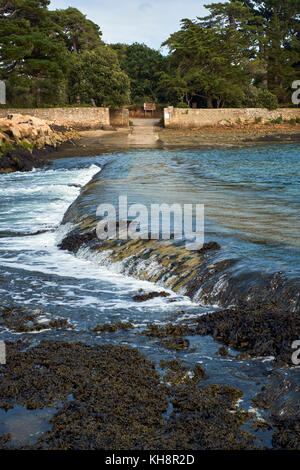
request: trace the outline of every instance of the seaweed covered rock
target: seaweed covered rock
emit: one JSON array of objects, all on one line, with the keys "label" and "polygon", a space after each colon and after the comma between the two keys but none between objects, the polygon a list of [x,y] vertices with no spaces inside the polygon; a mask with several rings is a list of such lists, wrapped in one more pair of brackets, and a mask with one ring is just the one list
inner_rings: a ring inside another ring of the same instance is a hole
[{"label": "seaweed covered rock", "polygon": [[72,233],[68,235],[62,240],[58,246],[60,249],[75,253],[79,250],[82,245],[88,244],[88,243],[97,241],[100,243],[99,238],[98,240],[96,230],[92,231],[84,234]]},{"label": "seaweed covered rock", "polygon": [[0,173],[5,173],[17,171],[30,171],[34,168],[40,168],[50,164],[46,159],[40,157],[38,151],[32,151],[22,146],[18,146],[6,151],[2,154],[2,157],[0,153]]},{"label": "seaweed covered rock", "polygon": [[115,332],[119,330],[127,331],[135,328],[135,326],[130,322],[123,322],[119,321],[113,324],[105,324],[96,326],[92,331],[98,334],[105,333],[111,333]]},{"label": "seaweed covered rock", "polygon": [[281,372],[273,371],[270,377],[270,382],[253,400],[254,405],[264,409],[270,410],[270,421],[275,430],[273,434],[272,441],[274,448],[293,450],[300,449],[300,402],[299,404],[300,389],[299,382],[286,378]]},{"label": "seaweed covered rock", "polygon": [[16,306],[8,306],[6,307],[0,307],[0,331],[3,329],[8,329],[17,333],[39,332],[50,329],[74,329],[74,326],[69,323],[65,318],[52,317],[51,315],[45,313],[39,309],[30,310],[24,307]]},{"label": "seaweed covered rock", "polygon": [[[250,449],[255,447],[255,436],[243,429],[243,425],[254,416],[236,406],[243,393],[229,386],[205,385],[205,371],[198,365],[191,371],[179,361],[166,362],[160,366],[165,370],[162,376],[156,368],[156,364],[150,361],[136,349],[115,345],[91,346],[80,343],[69,343],[53,341],[43,341],[36,346],[20,341],[16,343],[7,343],[7,364],[0,366],[1,379],[0,386],[0,407],[6,409],[13,408],[16,403],[30,409],[53,407],[55,412],[49,421],[51,428],[34,444],[23,443],[22,448],[51,449],[160,450],[219,449]],[[1,449],[12,447],[10,436],[4,435],[0,440]]]},{"label": "seaweed covered rock", "polygon": [[159,297],[165,298],[170,296],[170,294],[164,291],[160,292],[155,291],[151,292],[147,292],[140,291],[139,293],[134,296],[133,295],[133,300],[137,302],[142,302],[153,299]]},{"label": "seaweed covered rock", "polygon": [[292,365],[292,343],[300,338],[300,318],[298,313],[289,313],[278,311],[269,311],[262,307],[252,308],[248,306],[241,306],[215,312],[212,312],[198,318],[195,333],[203,335],[212,335],[215,340],[242,352],[247,352],[248,355],[256,357],[263,356],[274,356],[278,363]]}]

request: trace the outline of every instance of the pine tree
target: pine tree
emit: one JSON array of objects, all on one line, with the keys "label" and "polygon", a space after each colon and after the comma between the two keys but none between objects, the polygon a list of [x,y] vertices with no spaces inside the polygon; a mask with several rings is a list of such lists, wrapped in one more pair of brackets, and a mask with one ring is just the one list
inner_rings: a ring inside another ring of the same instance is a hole
[{"label": "pine tree", "polygon": [[65,10],[56,10],[51,13],[52,18],[60,27],[60,34],[64,40],[69,51],[75,53],[80,53],[85,50],[89,50],[104,44],[101,38],[102,34],[99,27],[85,16],[77,9],[71,7]]},{"label": "pine tree", "polygon": [[[288,103],[290,99],[290,88],[293,81],[298,78],[300,57],[299,55],[300,45],[299,41],[300,23],[300,0],[253,0],[242,2],[248,4],[258,19],[259,17],[263,30],[263,47],[259,48],[259,59],[266,64],[266,78],[265,83],[270,91],[276,94],[281,103]],[[235,1],[231,0],[232,4]]]},{"label": "pine tree", "polygon": [[57,29],[55,24],[51,19],[47,7],[50,2],[47,0],[11,0],[1,3],[0,30],[1,66],[0,71],[0,75],[2,79],[12,78],[12,74],[20,80],[26,79],[35,93],[36,101],[35,105],[40,106],[42,102],[42,98],[43,88],[46,82],[48,91],[52,88],[52,91],[56,89],[58,81],[63,79],[68,63],[67,52],[63,43],[57,36]]},{"label": "pine tree", "polygon": [[121,67],[129,77],[131,82],[131,94],[133,103],[137,104],[141,104],[147,101],[157,101],[159,96],[158,86],[160,73],[164,70],[165,64],[165,59],[162,54],[158,51],[149,47],[144,44],[136,43],[131,45],[119,44],[110,46],[117,52]]},{"label": "pine tree", "polygon": [[[208,17],[194,21],[186,19],[182,21],[182,29],[174,34],[163,44],[169,47],[171,54],[169,60],[171,72],[173,70],[176,77],[185,83],[185,102],[189,103],[192,97],[200,97],[205,99],[207,107],[230,105],[241,106],[243,97],[242,84],[249,79],[244,63],[250,52],[244,47],[249,41],[238,27],[238,16],[234,17],[235,21],[227,20],[227,12],[224,16],[223,6],[216,4],[212,7],[212,14]],[[220,15],[222,15],[222,21],[220,21]],[[218,15],[215,14],[218,9]]]}]

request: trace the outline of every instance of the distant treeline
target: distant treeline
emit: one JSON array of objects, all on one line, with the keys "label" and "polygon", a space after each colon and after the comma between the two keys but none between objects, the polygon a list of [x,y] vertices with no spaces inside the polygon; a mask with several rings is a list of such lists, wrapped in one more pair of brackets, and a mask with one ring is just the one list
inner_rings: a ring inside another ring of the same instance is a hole
[{"label": "distant treeline", "polygon": [[208,17],[194,19],[183,19],[180,31],[175,32],[162,44],[168,48],[168,56],[143,44],[104,44],[99,27],[74,8],[52,11],[48,10],[49,0],[1,0],[0,5],[0,79],[6,80],[8,105],[20,107],[43,106],[88,105],[107,106],[115,108],[130,104],[138,106],[148,101],[183,107],[191,106],[194,102],[199,107],[274,107],[291,105],[291,86],[294,80],[300,79],[300,0],[250,0],[211,4],[207,6]]}]

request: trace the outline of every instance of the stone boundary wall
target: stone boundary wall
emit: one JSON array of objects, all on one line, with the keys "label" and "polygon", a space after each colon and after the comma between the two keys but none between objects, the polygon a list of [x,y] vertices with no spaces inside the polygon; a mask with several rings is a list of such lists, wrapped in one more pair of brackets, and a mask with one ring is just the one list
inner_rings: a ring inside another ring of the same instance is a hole
[{"label": "stone boundary wall", "polygon": [[70,108],[4,108],[0,109],[0,118],[5,117],[10,114],[15,114],[30,115],[38,118],[43,119],[60,126],[70,126],[76,129],[100,128],[104,125],[108,126],[110,123],[109,108],[99,107],[88,108],[80,107]]},{"label": "stone boundary wall", "polygon": [[281,116],[285,119],[300,118],[300,108],[281,108],[270,111],[264,108],[232,108],[210,109],[204,109],[164,108],[164,126],[170,128],[197,128],[207,126],[212,126],[220,124],[227,124],[227,122],[236,123],[239,119],[242,121],[252,121],[256,118],[262,118],[263,123],[265,121],[276,119]]}]

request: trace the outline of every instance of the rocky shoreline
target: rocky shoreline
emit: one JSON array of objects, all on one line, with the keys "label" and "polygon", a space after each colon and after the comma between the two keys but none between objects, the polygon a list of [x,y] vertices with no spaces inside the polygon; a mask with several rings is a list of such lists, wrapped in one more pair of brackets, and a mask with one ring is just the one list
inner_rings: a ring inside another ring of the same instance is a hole
[{"label": "rocky shoreline", "polygon": [[163,148],[168,149],[179,148],[197,148],[240,147],[263,144],[300,142],[300,124],[293,125],[286,123],[269,125],[249,123],[250,124],[237,124],[229,126],[214,126],[196,129],[169,129],[158,126],[154,128],[157,135],[157,140],[152,144],[143,144],[142,137],[138,146],[130,136],[132,131],[124,128],[112,129],[107,130],[99,129],[80,131],[78,138],[73,142],[67,142],[63,144],[49,157],[51,158],[95,156],[131,148]]},{"label": "rocky shoreline", "polygon": [[[219,259],[223,248],[216,242],[206,243],[200,251],[191,252],[172,242],[147,241],[99,242],[95,230],[96,220],[89,215],[79,217],[73,204],[65,216],[64,222],[75,222],[72,231],[61,241],[61,248],[76,254],[81,249],[105,255],[109,263],[122,263],[126,274],[159,283],[177,292],[186,288],[186,295],[209,305],[218,299],[221,308],[188,320],[160,325],[155,323],[139,328],[127,321],[100,324],[84,331],[88,342],[79,342],[76,336],[76,325],[70,320],[36,310],[32,311],[21,307],[0,307],[0,330],[20,335],[17,341],[7,343],[7,365],[0,365],[0,413],[6,413],[5,419],[14,418],[18,428],[29,434],[27,426],[32,424],[31,420],[39,422],[39,437],[19,443],[13,433],[0,431],[0,449],[64,450],[93,449],[116,450],[197,450],[300,449],[300,430],[299,383],[296,368],[291,368],[292,342],[300,337],[299,306],[299,286],[295,280],[288,280],[280,272],[241,279],[231,275],[239,259]],[[220,386],[200,363],[188,367],[179,354],[193,351],[192,339],[196,337],[201,342],[208,335],[220,344],[218,356],[230,360],[234,358],[241,362],[240,373],[253,358],[270,361],[273,370],[264,382],[252,376],[260,392],[251,396],[252,409],[243,402],[243,391],[230,385],[229,375]],[[166,353],[161,361],[149,360],[138,348],[115,344],[114,334],[121,330],[145,339],[150,347],[157,342]],[[71,156],[77,155],[79,146],[70,142],[60,145],[58,141],[56,146],[46,144],[44,148],[24,149],[27,159],[40,155],[43,164],[51,150],[53,158],[69,146]],[[139,304],[159,296],[169,298],[167,291],[155,292],[138,291],[131,299]],[[98,136],[121,136],[128,131],[92,131]],[[34,334],[49,330],[55,333],[58,339],[40,339]],[[229,283],[220,296],[212,287],[221,279]],[[106,147],[94,135],[93,148],[97,154]],[[95,337],[105,335],[105,345],[94,345]],[[71,331],[75,339],[66,342],[64,334]],[[157,262],[159,270],[150,271],[151,260]],[[268,433],[271,444],[267,446],[261,440]],[[227,130],[223,130],[219,137],[220,144]],[[85,151],[90,155],[91,147],[87,144]],[[33,167],[38,167],[38,161],[32,161]],[[22,412],[22,420],[15,415]],[[57,133],[65,130],[51,129]],[[290,369],[296,374],[287,374]]]},{"label": "rocky shoreline", "polygon": [[253,449],[262,447],[255,443],[255,432],[244,431],[243,425],[251,420],[259,426],[254,414],[237,407],[243,393],[230,386],[211,385],[205,384],[205,373],[199,365],[191,371],[178,360],[156,364],[150,361],[136,349],[123,346],[89,346],[82,343],[69,343],[43,340],[39,345],[29,348],[27,343],[20,341],[16,343],[8,343],[8,364],[0,367],[2,378],[0,385],[1,407],[10,410],[15,403],[37,413],[46,408],[51,411],[50,428],[35,444],[14,447],[11,434],[1,435],[0,448],[5,448],[61,450],[99,449],[110,450],[158,450]]},{"label": "rocky shoreline", "polygon": [[40,168],[50,164],[48,158],[62,143],[77,138],[77,133],[69,128],[62,128],[32,116],[14,114],[9,115],[5,118],[0,119],[0,173],[8,173],[16,171],[29,171],[35,168]]},{"label": "rocky shoreline", "polygon": [[[90,345],[80,342],[44,340],[37,342],[27,337],[15,342],[7,342],[7,365],[0,365],[0,406],[9,416],[16,406],[30,417],[33,412],[37,420],[46,415],[46,425],[38,438],[19,443],[14,431],[0,435],[0,449],[63,450],[117,450],[262,450],[267,448],[261,441],[264,432],[270,436],[273,449],[300,449],[300,410],[298,398],[299,385],[283,371],[273,370],[268,377],[268,381],[252,399],[252,409],[244,408],[242,391],[229,385],[214,384],[202,365],[197,364],[192,368],[177,358],[153,362],[135,348],[107,343],[103,345]],[[70,329],[72,325],[57,318],[42,324],[38,321],[44,314],[40,311],[32,312],[16,307],[0,309],[4,323],[20,333],[50,328],[59,331]],[[171,337],[177,339],[177,346],[181,335],[189,334],[187,325],[167,325],[163,327],[152,324],[143,331],[137,333],[162,342]],[[89,335],[112,335],[119,329],[133,329],[131,324],[113,323],[109,325],[100,325]],[[225,348],[219,348],[219,355],[231,355]],[[25,418],[24,431],[28,434]]]},{"label": "rocky shoreline", "polygon": [[[247,146],[257,144],[283,143],[300,142],[300,124],[283,122],[279,124],[248,123],[219,125],[192,129],[172,129],[164,128],[159,125],[154,125],[153,129],[157,137],[150,144],[145,133],[145,145],[143,141],[143,134],[139,135],[139,144],[132,137],[132,128],[113,128],[109,126],[102,126],[98,129],[90,129],[85,122],[85,130],[76,130],[68,126],[60,125],[30,116],[16,114],[0,119],[0,174],[15,171],[27,171],[48,165],[52,159],[72,157],[95,156],[131,148],[185,148],[226,147]],[[144,129],[146,133],[151,126],[147,124]]]},{"label": "rocky shoreline", "polygon": [[[161,334],[170,341],[179,336],[183,342],[185,335],[211,335],[215,340],[240,352],[246,357],[274,357],[276,364],[286,366],[293,366],[291,359],[293,354],[292,343],[300,337],[299,300],[299,281],[289,280],[279,273],[252,276],[250,284],[251,273],[237,278],[232,269],[240,261],[236,259],[217,261],[213,260],[221,247],[216,243],[211,242],[204,245],[200,252],[193,252],[170,242],[152,240],[102,241],[98,239],[95,231],[90,230],[93,226],[93,221],[82,219],[76,228],[61,241],[60,248],[75,253],[80,249],[87,249],[95,253],[103,253],[107,263],[122,263],[124,274],[163,285],[177,292],[184,289],[186,295],[198,303],[212,305],[218,303],[220,311],[200,316],[196,325],[182,325],[171,334]],[[215,296],[214,287],[221,279],[225,287]],[[135,300],[144,300],[142,295]],[[69,221],[67,213],[64,221]],[[157,269],[152,268],[156,262]],[[77,233],[81,226],[81,233]]]}]

